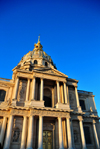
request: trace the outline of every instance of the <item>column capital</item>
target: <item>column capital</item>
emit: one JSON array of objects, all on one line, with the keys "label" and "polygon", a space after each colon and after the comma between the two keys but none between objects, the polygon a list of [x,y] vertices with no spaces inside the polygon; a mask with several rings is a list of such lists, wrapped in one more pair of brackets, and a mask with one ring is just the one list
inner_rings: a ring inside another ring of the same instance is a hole
[{"label": "column capital", "polygon": [[83,121],[83,120],[82,116],[79,116],[77,117],[79,121]]},{"label": "column capital", "polygon": [[95,122],[97,121],[93,120],[93,124],[97,123]]},{"label": "column capital", "polygon": [[66,84],[67,82],[68,81],[63,81],[63,84]]},{"label": "column capital", "polygon": [[56,84],[59,83],[59,80],[56,80]]}]

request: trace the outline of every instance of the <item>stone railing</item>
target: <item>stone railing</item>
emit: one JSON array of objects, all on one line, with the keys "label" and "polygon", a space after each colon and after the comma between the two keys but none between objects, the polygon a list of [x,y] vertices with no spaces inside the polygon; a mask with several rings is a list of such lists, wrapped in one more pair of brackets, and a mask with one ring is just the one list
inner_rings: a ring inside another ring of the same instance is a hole
[{"label": "stone railing", "polygon": [[78,93],[81,94],[93,95],[93,92],[84,91],[82,90],[78,90]]},{"label": "stone railing", "polygon": [[5,81],[6,81],[10,82],[11,80],[12,79],[0,78],[0,80]]}]

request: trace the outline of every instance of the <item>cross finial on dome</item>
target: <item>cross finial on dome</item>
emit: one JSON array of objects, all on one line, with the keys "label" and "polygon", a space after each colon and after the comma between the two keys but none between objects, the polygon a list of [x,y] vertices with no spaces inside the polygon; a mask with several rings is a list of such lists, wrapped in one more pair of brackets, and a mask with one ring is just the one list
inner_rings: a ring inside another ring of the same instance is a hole
[{"label": "cross finial on dome", "polygon": [[40,33],[38,37],[38,42],[40,42]]}]

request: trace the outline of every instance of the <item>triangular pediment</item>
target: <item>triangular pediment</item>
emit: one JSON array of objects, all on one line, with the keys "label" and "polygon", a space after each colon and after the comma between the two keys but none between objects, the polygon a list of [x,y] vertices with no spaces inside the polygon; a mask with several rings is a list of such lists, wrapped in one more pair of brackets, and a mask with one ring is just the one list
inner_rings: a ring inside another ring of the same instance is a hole
[{"label": "triangular pediment", "polygon": [[68,76],[57,70],[52,68],[42,68],[34,70],[34,72],[38,72],[47,74],[52,75],[60,76],[65,77],[67,78]]}]

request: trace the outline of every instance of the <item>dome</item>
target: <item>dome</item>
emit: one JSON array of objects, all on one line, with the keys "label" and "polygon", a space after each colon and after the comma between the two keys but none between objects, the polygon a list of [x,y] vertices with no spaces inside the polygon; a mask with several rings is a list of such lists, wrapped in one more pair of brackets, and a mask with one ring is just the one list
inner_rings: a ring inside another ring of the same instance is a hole
[{"label": "dome", "polygon": [[24,55],[19,63],[18,62],[17,68],[31,71],[34,69],[38,69],[39,67],[39,69],[44,67],[49,68],[55,68],[56,70],[56,67],[51,58],[48,54],[45,54],[47,53],[43,51],[43,47],[40,42],[40,36],[38,39],[37,45],[35,42],[33,51],[29,51],[26,55]]}]

